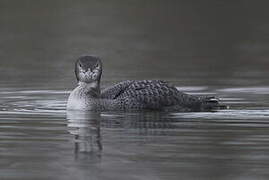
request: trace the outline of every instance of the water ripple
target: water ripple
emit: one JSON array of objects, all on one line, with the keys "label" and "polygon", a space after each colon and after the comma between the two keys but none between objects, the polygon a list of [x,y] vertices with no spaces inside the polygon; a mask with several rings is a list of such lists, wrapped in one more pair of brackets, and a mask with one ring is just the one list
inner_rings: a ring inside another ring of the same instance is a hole
[{"label": "water ripple", "polygon": [[228,93],[245,93],[260,94],[269,94],[269,86],[262,86],[260,87],[246,87],[232,88],[228,88],[220,89],[217,91]]},{"label": "water ripple", "polygon": [[[62,172],[61,177],[66,171],[86,173],[91,170],[87,177],[93,172],[108,172],[109,178],[112,171],[119,169],[130,174],[143,171],[147,174],[151,170],[154,174],[163,175],[164,179],[172,175],[178,179],[178,172],[185,170],[202,174],[206,172],[210,174],[215,167],[231,172],[244,170],[248,172],[252,170],[266,172],[269,166],[267,162],[268,152],[269,108],[266,103],[266,97],[261,94],[243,93],[233,89],[234,93],[230,90],[218,89],[212,89],[204,87],[179,87],[190,93],[204,95],[215,94],[224,103],[232,106],[230,110],[211,112],[173,113],[147,112],[136,113],[132,112],[104,112],[100,113],[88,112],[66,112],[65,108],[68,91],[60,90],[22,90],[6,89],[0,93],[1,104],[0,109],[0,144],[1,160],[0,165],[6,177],[25,177],[33,177],[33,172],[37,174],[45,170],[46,174]],[[26,172],[25,168],[32,171]]]}]

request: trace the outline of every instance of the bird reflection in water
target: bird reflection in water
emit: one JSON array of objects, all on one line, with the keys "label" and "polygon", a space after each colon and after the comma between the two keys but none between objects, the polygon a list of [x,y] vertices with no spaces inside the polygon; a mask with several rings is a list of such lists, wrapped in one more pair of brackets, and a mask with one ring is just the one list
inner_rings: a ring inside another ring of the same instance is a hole
[{"label": "bird reflection in water", "polygon": [[100,113],[96,112],[71,111],[67,111],[68,129],[69,133],[73,135],[74,137],[74,151],[76,155],[82,154],[89,154],[94,155],[101,156],[102,146],[100,124],[100,117],[101,117]]},{"label": "bird reflection in water", "polygon": [[89,112],[77,111],[67,111],[68,129],[69,133],[73,135],[75,158],[83,161],[88,160],[92,162],[101,162],[103,153],[103,143],[102,138],[105,138],[106,152],[118,154],[119,153],[118,149],[122,147],[128,152],[140,152],[148,143],[159,144],[161,140],[159,137],[163,137],[165,139],[171,136],[173,137],[177,135],[178,121],[168,113],[152,112],[111,112],[95,112],[87,111]]}]

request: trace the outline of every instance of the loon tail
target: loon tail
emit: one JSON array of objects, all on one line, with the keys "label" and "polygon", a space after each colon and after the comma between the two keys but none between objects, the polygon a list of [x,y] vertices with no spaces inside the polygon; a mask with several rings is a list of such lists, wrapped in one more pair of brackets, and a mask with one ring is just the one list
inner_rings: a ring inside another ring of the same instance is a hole
[{"label": "loon tail", "polygon": [[213,96],[208,96],[210,97],[204,97],[202,100],[201,109],[207,111],[213,110],[228,109],[229,107],[225,105],[221,104],[220,103],[219,99]]}]

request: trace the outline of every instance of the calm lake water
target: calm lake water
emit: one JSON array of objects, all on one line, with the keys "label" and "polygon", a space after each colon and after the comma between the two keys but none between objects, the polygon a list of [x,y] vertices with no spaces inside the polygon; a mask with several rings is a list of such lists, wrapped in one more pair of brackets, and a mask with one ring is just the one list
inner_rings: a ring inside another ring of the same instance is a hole
[{"label": "calm lake water", "polygon": [[[268,3],[241,1],[228,2],[206,1],[132,1],[115,0],[109,1],[60,1],[24,1],[0,1],[0,158],[0,179],[52,179],[67,180],[71,179],[88,180],[154,180],[205,179],[238,180],[269,179],[269,42]],[[106,112],[99,113],[87,112],[66,112],[65,108],[68,95],[76,84],[73,67],[76,58],[83,54],[97,54],[103,59],[104,69],[102,87],[106,87],[118,81],[130,79],[159,79],[166,80],[185,92],[191,94],[216,96],[220,98],[222,103],[229,105],[231,109],[214,112],[172,113],[146,112],[142,113]]]}]

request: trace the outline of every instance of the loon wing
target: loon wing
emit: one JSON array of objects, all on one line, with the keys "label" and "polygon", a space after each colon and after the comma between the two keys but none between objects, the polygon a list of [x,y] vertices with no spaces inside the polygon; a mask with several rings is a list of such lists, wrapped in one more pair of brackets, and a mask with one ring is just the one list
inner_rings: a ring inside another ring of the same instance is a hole
[{"label": "loon wing", "polygon": [[171,109],[187,111],[194,111],[207,110],[220,107],[219,103],[217,99],[213,97],[202,97],[190,95],[179,91],[173,86],[164,81],[156,80],[146,80],[136,81],[124,81],[104,90],[101,94],[101,98],[106,99],[116,100],[118,102],[123,102],[131,105],[132,106],[142,107],[148,109]]},{"label": "loon wing", "polygon": [[158,80],[142,80],[138,81],[124,81],[104,90],[101,94],[101,98],[110,99],[116,99],[122,101],[129,99],[131,99],[149,109],[159,109],[170,106],[179,105],[185,107],[197,108],[200,107],[201,102],[199,98],[195,96],[185,94],[179,91],[173,86],[170,85],[166,82]]},{"label": "loon wing", "polygon": [[101,98],[106,99],[114,99],[116,98],[128,88],[134,81],[130,80],[126,80],[128,81],[123,81],[114,85],[111,87],[105,88],[107,89],[102,90],[101,94]]},{"label": "loon wing", "polygon": [[161,109],[165,107],[178,105],[184,107],[190,107],[193,109],[199,108],[201,104],[201,101],[199,97],[194,96],[186,94],[177,90],[174,86],[170,85],[166,82],[158,80],[145,80],[141,81],[135,81],[130,84],[119,94],[118,94],[116,98],[119,99],[124,99],[129,98],[133,99],[144,105],[146,108],[151,109]]}]

